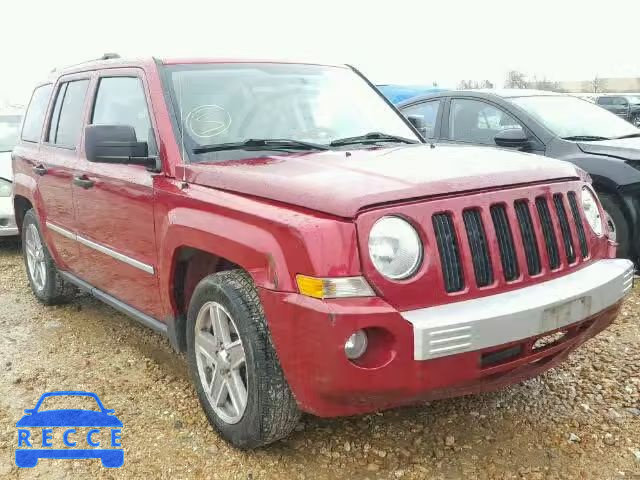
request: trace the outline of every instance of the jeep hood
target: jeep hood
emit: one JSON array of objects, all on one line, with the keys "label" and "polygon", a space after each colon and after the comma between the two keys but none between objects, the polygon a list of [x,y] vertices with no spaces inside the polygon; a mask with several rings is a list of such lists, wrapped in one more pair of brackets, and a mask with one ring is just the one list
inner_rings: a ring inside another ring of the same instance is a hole
[{"label": "jeep hood", "polygon": [[584,152],[587,153],[612,157],[628,160],[640,161],[640,138],[629,138],[625,139],[616,139],[593,142],[584,142],[578,143],[579,148]]},{"label": "jeep hood", "polygon": [[398,147],[348,151],[332,151],[272,156],[215,163],[197,163],[180,166],[176,169],[176,178],[184,178],[187,182],[272,200],[346,218],[353,218],[364,208],[385,203],[527,183],[579,177],[573,164],[538,156],[491,148],[439,145],[434,148],[423,144]]}]

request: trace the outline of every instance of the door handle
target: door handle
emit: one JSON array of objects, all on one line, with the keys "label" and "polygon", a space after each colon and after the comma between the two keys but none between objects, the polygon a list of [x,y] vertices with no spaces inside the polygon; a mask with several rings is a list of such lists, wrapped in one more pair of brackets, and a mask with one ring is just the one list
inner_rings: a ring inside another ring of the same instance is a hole
[{"label": "door handle", "polygon": [[78,177],[74,177],[73,182],[76,185],[84,189],[88,189],[93,187],[94,186],[94,182],[83,175],[83,176]]},{"label": "door handle", "polygon": [[34,167],[33,168],[34,173],[40,176],[42,176],[46,174],[47,173],[47,169],[41,164]]}]

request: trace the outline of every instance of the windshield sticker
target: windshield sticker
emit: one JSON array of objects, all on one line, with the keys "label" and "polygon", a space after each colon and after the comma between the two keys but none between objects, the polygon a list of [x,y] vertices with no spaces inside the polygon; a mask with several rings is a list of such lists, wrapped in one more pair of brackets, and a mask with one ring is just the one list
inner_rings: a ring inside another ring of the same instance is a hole
[{"label": "windshield sticker", "polygon": [[203,105],[197,107],[187,114],[185,121],[186,127],[191,135],[198,138],[211,138],[219,135],[227,131],[231,124],[231,116],[225,109],[217,105]]}]

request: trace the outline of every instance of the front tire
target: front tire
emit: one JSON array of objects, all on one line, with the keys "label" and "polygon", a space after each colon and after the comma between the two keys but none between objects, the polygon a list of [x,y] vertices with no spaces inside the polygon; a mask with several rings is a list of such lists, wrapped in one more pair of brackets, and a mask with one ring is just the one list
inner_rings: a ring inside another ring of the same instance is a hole
[{"label": "front tire", "polygon": [[613,239],[618,243],[617,254],[617,258],[630,258],[631,253],[630,240],[630,230],[629,225],[624,215],[617,199],[611,195],[601,193],[599,196],[602,206],[605,211],[608,230],[613,231]]},{"label": "front tire", "polygon": [[632,117],[631,122],[635,127],[640,128],[640,114],[637,114]]},{"label": "front tire", "polygon": [[76,291],[75,287],[64,281],[58,272],[54,262],[44,241],[35,211],[31,209],[25,214],[22,226],[22,250],[30,286],[37,299],[45,305],[53,305],[67,302],[72,298]]},{"label": "front tire", "polygon": [[190,302],[187,321],[187,352],[190,375],[195,385],[201,405],[209,421],[224,439],[237,448],[246,449],[260,447],[286,437],[294,428],[301,415],[292,393],[285,379],[270,337],[266,321],[256,288],[251,279],[244,271],[232,270],[208,276],[197,285]]}]

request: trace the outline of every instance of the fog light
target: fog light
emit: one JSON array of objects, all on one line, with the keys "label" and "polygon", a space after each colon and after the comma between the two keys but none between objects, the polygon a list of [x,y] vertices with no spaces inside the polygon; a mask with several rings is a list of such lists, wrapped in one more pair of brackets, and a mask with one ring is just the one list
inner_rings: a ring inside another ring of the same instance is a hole
[{"label": "fog light", "polygon": [[367,348],[368,343],[367,334],[362,330],[357,330],[354,334],[350,336],[346,342],[344,347],[346,355],[348,359],[353,360],[361,357],[365,352]]}]

